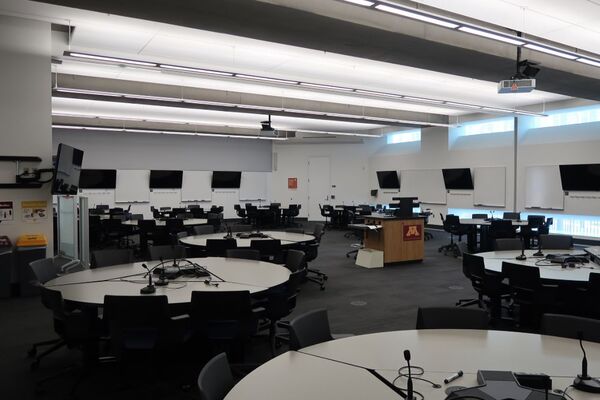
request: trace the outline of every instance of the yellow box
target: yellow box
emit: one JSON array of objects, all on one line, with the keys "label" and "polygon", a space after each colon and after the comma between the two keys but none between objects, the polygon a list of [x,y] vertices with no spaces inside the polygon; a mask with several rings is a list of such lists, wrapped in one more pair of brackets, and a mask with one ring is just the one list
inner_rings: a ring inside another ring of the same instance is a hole
[{"label": "yellow box", "polygon": [[16,244],[17,247],[34,247],[47,246],[48,244],[47,238],[42,234],[28,234],[22,235],[18,237]]}]

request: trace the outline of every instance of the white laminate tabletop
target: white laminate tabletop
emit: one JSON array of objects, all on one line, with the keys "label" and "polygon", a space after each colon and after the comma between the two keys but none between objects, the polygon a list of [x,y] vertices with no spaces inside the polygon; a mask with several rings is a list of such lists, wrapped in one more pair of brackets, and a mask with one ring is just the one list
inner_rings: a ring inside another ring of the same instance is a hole
[{"label": "white laminate tabletop", "polygon": [[[190,219],[185,219],[183,220],[183,224],[184,226],[188,226],[203,225],[208,223],[207,219],[192,218]],[[136,226],[138,225],[138,220],[129,220],[127,221],[123,221],[122,223],[123,225]],[[165,220],[155,219],[156,223],[156,226],[166,226],[166,222]]]},{"label": "white laminate tabletop", "polygon": [[[469,225],[476,225],[489,226],[491,225],[491,221],[487,221],[484,219],[464,219],[460,218],[460,224]],[[526,226],[529,224],[527,220],[511,220],[513,226]]]},{"label": "white laminate tabletop", "polygon": [[[496,331],[454,330],[409,330],[370,334],[335,340],[308,347],[297,352],[288,352],[266,363],[254,371],[236,385],[227,396],[226,400],[259,398],[312,399],[316,400],[377,399],[400,398],[393,391],[366,370],[374,369],[390,382],[397,376],[397,370],[406,364],[403,355],[405,348],[411,351],[411,364],[425,369],[424,377],[442,385],[442,389],[435,389],[422,381],[414,380],[415,390],[424,394],[426,399],[445,399],[443,379],[461,369],[466,375],[447,386],[475,386],[477,370],[490,370],[535,373],[545,373],[553,377],[553,387],[564,389],[581,369],[581,354],[577,340],[525,333]],[[600,343],[585,342],[590,371],[600,371]],[[595,396],[571,390],[569,394],[576,400],[592,400]],[[400,379],[397,385],[406,387],[406,380]]]},{"label": "white laminate tabletop", "polygon": [[[502,263],[505,262],[527,266],[540,268],[540,278],[548,280],[565,281],[588,282],[590,273],[600,273],[600,265],[591,262],[575,268],[562,268],[560,264],[554,264],[544,261],[543,257],[532,257],[537,250],[525,250],[526,260],[520,261],[515,258],[521,254],[521,251],[497,251],[478,253],[474,254],[484,258],[485,268],[491,271],[502,272]],[[570,249],[557,249],[555,250],[543,250],[544,254],[577,254],[582,255],[583,251]]]},{"label": "white laminate tabletop", "polygon": [[[253,238],[243,239],[236,237],[236,233],[232,233],[237,242],[237,247],[250,247],[252,240],[281,240],[281,246],[292,245],[298,243],[303,243],[315,240],[314,235],[290,232],[274,231],[261,231],[261,233],[270,236],[267,238]],[[206,239],[223,239],[227,233],[220,232],[222,233],[206,234],[202,235],[190,236],[180,239],[180,241],[183,245],[206,247]]]},{"label": "white laminate tabletop", "polygon": [[[204,282],[206,278],[198,278],[190,276],[180,277],[171,281],[167,287],[156,287],[156,295],[167,295],[170,304],[190,302],[192,291],[232,291],[247,290],[254,294],[283,283],[289,279],[290,271],[285,267],[271,263],[251,260],[214,257],[190,259],[216,276],[211,277],[212,282],[218,282],[218,286],[209,285]],[[103,304],[104,295],[140,295],[139,290],[147,284],[147,278],[143,278],[146,270],[141,267],[142,262],[86,270],[65,275],[47,282],[45,286],[56,290],[60,290],[65,300],[96,305]],[[145,263],[151,268],[159,263],[155,261]]]}]

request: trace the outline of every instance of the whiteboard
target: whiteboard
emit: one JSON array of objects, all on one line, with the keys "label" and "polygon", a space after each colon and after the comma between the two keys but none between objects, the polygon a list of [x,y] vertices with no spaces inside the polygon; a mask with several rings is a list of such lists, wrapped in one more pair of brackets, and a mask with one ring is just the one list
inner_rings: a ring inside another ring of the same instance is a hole
[{"label": "whiteboard", "polygon": [[473,205],[477,206],[506,207],[506,167],[479,167],[474,169],[474,182]]},{"label": "whiteboard", "polygon": [[525,191],[525,207],[530,208],[553,209],[560,210],[564,210],[564,193],[562,189],[559,167],[555,165],[551,166],[530,166],[526,168]]},{"label": "whiteboard", "polygon": [[212,191],[211,187],[212,171],[183,171],[183,177],[181,195],[181,201],[212,201]]},{"label": "whiteboard", "polygon": [[252,200],[267,200],[267,190],[268,172],[242,172],[241,183],[239,194],[239,201]]},{"label": "whiteboard", "polygon": [[405,170],[400,172],[401,184],[401,196],[405,197],[409,197],[413,196],[418,197],[420,202],[430,204],[446,204],[446,192],[441,169],[434,170]]},{"label": "whiteboard", "polygon": [[117,178],[115,194],[115,202],[149,202],[150,193],[149,184],[150,170],[117,170]]}]

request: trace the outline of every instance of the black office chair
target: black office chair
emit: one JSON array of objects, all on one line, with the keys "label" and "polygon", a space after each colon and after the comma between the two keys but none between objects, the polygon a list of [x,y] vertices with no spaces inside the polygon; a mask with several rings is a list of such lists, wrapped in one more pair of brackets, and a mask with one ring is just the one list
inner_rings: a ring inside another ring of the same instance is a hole
[{"label": "black office chair", "polygon": [[460,248],[457,243],[454,242],[454,236],[458,236],[458,242],[462,241],[462,236],[468,233],[469,229],[469,226],[461,224],[458,216],[451,214],[446,215],[445,219],[441,213],[440,214],[443,224],[443,230],[450,234],[450,243],[439,248],[437,252],[444,252],[444,256],[451,252],[454,257],[460,256],[461,252]]},{"label": "black office chair", "polygon": [[190,213],[192,214],[193,218],[199,218],[197,219],[205,218],[206,215],[204,209],[198,206],[193,208],[190,205]]},{"label": "black office chair", "polygon": [[214,233],[214,227],[211,225],[197,225],[193,227],[193,231],[195,235],[201,235]]},{"label": "black office chair", "polygon": [[237,241],[234,239],[206,239],[206,252],[207,256],[212,257],[226,257],[226,250],[237,248]]},{"label": "black office chair", "polygon": [[574,339],[579,339],[580,335],[583,340],[600,343],[600,320],[569,315],[553,314],[544,314],[541,319],[541,334]]},{"label": "black office chair", "polygon": [[583,302],[585,311],[585,315],[591,318],[600,319],[600,273],[590,273],[589,275],[588,282],[586,286],[586,290],[584,294],[584,300]]},{"label": "black office chair", "polygon": [[171,218],[166,220],[165,224],[165,228],[167,233],[171,239],[171,243],[175,245],[178,244],[177,238],[177,234],[181,232],[186,232],[186,228],[185,228],[183,219]]},{"label": "black office chair", "polygon": [[201,400],[223,400],[235,384],[226,353],[220,353],[209,361],[202,369],[198,377],[197,383]]},{"label": "black office chair", "polygon": [[102,225],[100,215],[89,215],[89,235],[90,249],[96,249],[102,246],[103,232]]},{"label": "black office chair", "polygon": [[241,205],[237,204],[234,205],[234,210],[236,211],[236,215],[241,219],[242,224],[246,223],[247,213],[246,215],[246,210],[241,207]]},{"label": "black office chair", "polygon": [[285,265],[287,269],[289,269],[292,273],[302,271],[306,274],[307,263],[306,262],[306,256],[304,252],[299,250],[293,249],[289,249],[286,253],[285,261]]},{"label": "black office chair", "polygon": [[520,212],[504,212],[503,214],[503,218],[501,219],[510,220],[520,220]]},{"label": "black office chair", "polygon": [[281,259],[281,240],[277,240],[269,239],[263,240],[257,239],[259,240],[251,240],[250,247],[251,249],[258,250],[260,253],[262,260],[270,262],[279,263]]},{"label": "black office chair", "polygon": [[244,259],[261,261],[261,255],[259,251],[254,249],[240,248],[235,249],[230,249],[226,250],[226,257],[231,258]]},{"label": "black office chair", "polygon": [[483,330],[488,329],[489,323],[489,317],[487,312],[483,310],[451,307],[439,307],[423,308],[419,307],[417,315],[416,329],[479,329]]},{"label": "black office chair", "polygon": [[547,234],[543,234],[539,236],[540,243],[541,249],[573,249],[573,237],[569,235]]},{"label": "black office chair", "polygon": [[328,317],[326,309],[317,309],[298,316],[290,321],[289,325],[290,335],[290,350],[299,350],[306,347],[328,341],[333,340],[333,335],[331,334]]},{"label": "black office chair", "polygon": [[251,225],[240,224],[236,224],[230,226],[232,232],[249,232],[253,231],[253,226]]},{"label": "black office chair", "polygon": [[131,263],[134,261],[133,250],[131,249],[106,249],[104,250],[97,250],[92,252],[91,268],[98,268]]},{"label": "black office chair", "polygon": [[500,239],[508,239],[516,237],[516,231],[513,225],[511,220],[498,220],[496,219],[491,221],[487,237],[488,242],[482,245],[489,249],[493,249],[493,245],[495,240]]},{"label": "black office chair", "polygon": [[[315,260],[318,256],[318,252],[322,238],[325,232],[323,223],[318,223],[314,225],[313,236],[315,237],[315,241],[303,244],[300,249],[305,252],[307,264]],[[318,284],[320,286],[320,290],[325,290],[325,283],[328,279],[328,275],[318,269],[307,267],[307,275],[306,279],[311,282]]]},{"label": "black office chair", "polygon": [[105,245],[110,244],[115,244],[121,248],[123,239],[127,236],[128,232],[125,226],[122,225],[122,219],[116,218],[112,218],[111,214],[111,218],[102,220],[101,222],[103,230],[103,234]]},{"label": "black office chair", "polygon": [[494,250],[497,251],[518,250],[522,250],[523,243],[520,238],[501,238],[499,239],[495,239],[494,244]]},{"label": "black office chair", "polygon": [[208,212],[207,218],[208,222],[207,223],[213,227],[213,232],[218,232],[220,231],[223,218],[223,215],[219,213],[210,212],[209,214]]},{"label": "black office chair", "polygon": [[472,214],[472,219],[484,219],[484,220],[488,218],[488,214],[486,213],[476,213]]},{"label": "black office chair", "polygon": [[330,220],[333,215],[333,207],[329,205],[320,206],[322,205],[320,203],[319,206],[321,216],[325,218],[325,226],[324,224],[325,229],[331,226],[331,222]]},{"label": "black office chair", "polygon": [[161,241],[166,243],[168,240],[165,234],[161,234],[157,228],[156,221],[153,219],[149,220],[142,220],[138,221],[138,229],[140,237],[140,248],[144,254],[147,250],[150,242],[154,245],[160,244]]},{"label": "black office chair", "polygon": [[186,247],[179,245],[160,245],[158,246],[149,246],[149,250],[150,260],[154,261],[163,260],[167,260],[182,259],[186,258]]},{"label": "black office chair", "polygon": [[295,218],[299,216],[301,205],[295,204],[290,204],[287,209],[283,209],[282,212],[282,217],[284,225],[289,226],[294,226],[298,225],[295,222]]},{"label": "black office chair", "polygon": [[190,212],[186,212],[184,213],[179,213],[174,216],[176,217],[174,218],[183,220],[190,219],[194,218],[193,214]]},{"label": "black office chair", "polygon": [[223,206],[219,206],[213,205],[212,207],[211,205],[210,213],[221,214],[223,213],[224,209],[224,207]]}]

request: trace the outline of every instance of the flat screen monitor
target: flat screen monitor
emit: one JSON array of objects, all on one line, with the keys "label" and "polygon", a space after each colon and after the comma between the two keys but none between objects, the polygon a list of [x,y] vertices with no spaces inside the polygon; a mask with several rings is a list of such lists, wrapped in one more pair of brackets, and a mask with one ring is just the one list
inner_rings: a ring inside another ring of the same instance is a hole
[{"label": "flat screen monitor", "polygon": [[150,175],[150,189],[178,189],[182,188],[182,183],[183,171],[169,170],[151,170]]},{"label": "flat screen monitor", "polygon": [[81,172],[79,182],[79,189],[116,189],[116,170],[107,169],[82,169]]},{"label": "flat screen monitor", "polygon": [[470,190],[474,189],[470,168],[456,168],[452,169],[442,169],[445,186],[447,190],[456,189],[463,189]]},{"label": "flat screen monitor", "polygon": [[52,186],[52,194],[59,195],[76,195],[78,191],[80,176],[84,153],[83,151],[61,143],[59,144],[55,163],[55,168]]},{"label": "flat screen monitor", "polygon": [[241,172],[237,171],[213,171],[211,187],[221,189],[235,189],[240,188],[241,178]]},{"label": "flat screen monitor", "polygon": [[377,176],[380,189],[400,189],[400,183],[398,177],[397,171],[377,171]]},{"label": "flat screen monitor", "polygon": [[563,191],[600,191],[600,164],[576,164],[574,165],[559,165],[562,185]]}]

